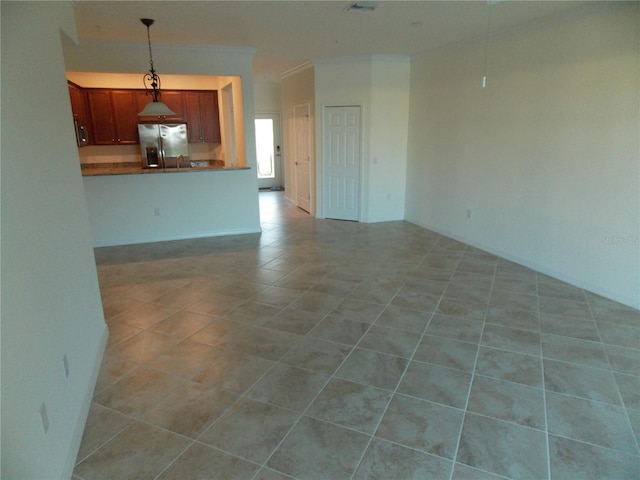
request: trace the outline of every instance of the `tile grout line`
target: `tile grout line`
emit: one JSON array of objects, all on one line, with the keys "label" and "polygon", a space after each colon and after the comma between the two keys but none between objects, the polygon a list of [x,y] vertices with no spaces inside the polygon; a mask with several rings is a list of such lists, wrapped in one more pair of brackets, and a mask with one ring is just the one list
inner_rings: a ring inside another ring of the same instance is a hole
[{"label": "tile grout line", "polygon": [[[324,390],[331,380],[335,378],[341,378],[335,376],[336,373],[347,360],[360,342],[382,314],[384,310],[383,308],[381,311],[369,325],[360,338],[351,348],[349,352],[335,369],[331,375],[328,375],[327,379],[305,408],[284,435],[278,444],[275,446],[270,454],[253,477],[254,479],[262,469],[267,468],[275,471],[279,471],[272,468],[267,465],[269,461],[299,423],[301,419],[305,416],[307,411],[311,408],[311,406]],[[316,324],[316,326],[330,315],[331,312],[327,312]],[[318,419],[315,420],[334,425],[333,423]],[[351,293],[344,298],[343,301],[351,297]],[[277,363],[280,363],[286,354],[279,359]],[[303,369],[314,373],[318,373],[311,370]],[[286,366],[291,366],[285,363],[281,363]],[[334,344],[340,344],[337,342],[330,342]],[[326,274],[324,278],[330,274]],[[314,339],[318,337],[310,337]],[[314,419],[316,417],[308,417]],[[366,435],[362,432],[357,432]],[[363,278],[370,278],[368,276]],[[304,337],[309,333],[307,332]],[[298,366],[293,368],[299,368]],[[339,426],[343,428],[345,427]]]},{"label": "tile grout line", "polygon": [[[133,421],[114,434],[108,437],[108,439],[103,442],[89,453],[79,460],[76,458],[74,465],[74,467],[78,465],[95,453],[104,446],[120,434],[130,427],[132,423],[136,421],[137,419],[112,408],[104,406],[105,405],[97,404],[106,409],[110,411],[115,412],[121,415],[131,418]],[[94,403],[93,398],[91,403]]]},{"label": "tile grout line", "polygon": [[[295,421],[287,431],[282,438],[278,443],[273,449],[271,453],[263,463],[260,468],[255,474],[252,478],[256,478],[261,469],[266,468],[279,472],[278,470],[273,469],[266,465],[269,461],[277,451],[300,421],[304,416],[311,406],[316,400],[324,390],[329,383],[335,376],[335,374],[351,355],[351,351],[352,353],[355,348],[354,344],[348,354],[342,359],[342,360],[331,375],[328,375],[328,378],[301,413],[300,413]],[[313,373],[319,373],[305,368],[298,367],[284,363],[283,365],[301,369]],[[323,320],[331,314],[327,312],[316,324],[316,326]],[[364,337],[371,327],[375,321],[375,319],[369,326],[365,332],[362,336]],[[333,425],[333,423],[322,420],[316,419],[316,420]],[[280,363],[282,359],[287,355],[285,353],[280,359],[277,363]],[[330,342],[334,344],[340,344],[337,342]],[[379,316],[383,313],[382,312],[377,315]],[[309,417],[314,419],[316,417]],[[316,338],[315,336],[310,338]],[[345,299],[349,297],[347,296]]]},{"label": "tile grout line", "polygon": [[630,458],[637,459],[640,461],[640,455],[634,454],[617,449],[593,443],[588,441],[582,440],[578,440],[574,438],[565,435],[555,434],[550,434],[556,437],[571,441],[583,445],[587,445],[596,449],[601,449],[610,452],[615,453],[626,456]]},{"label": "tile grout line", "polygon": [[[123,412],[112,407],[94,402],[104,408],[129,418],[132,422],[113,435],[81,460],[74,465],[77,465],[88,458],[102,448],[116,437],[128,429],[135,423],[141,423],[167,432],[189,440],[188,444],[155,478],[159,476],[173,464],[187,450],[195,443],[199,443],[212,448],[216,448],[197,440],[240,399],[240,395],[225,389],[201,384],[207,388],[219,390],[231,393],[238,396],[234,401],[225,408],[218,418],[217,418],[195,438],[189,436],[152,422],[143,418],[143,414],[136,416]],[[147,368],[180,380],[185,384],[190,382],[199,383],[189,378],[181,377],[177,375],[160,370],[152,368],[143,364],[118,380],[114,384],[129,376],[140,368]],[[171,392],[169,392],[153,405],[158,405],[163,399],[168,397]],[[147,411],[153,408],[151,406]],[[230,454],[237,457],[236,454]]]},{"label": "tile grout line", "polygon": [[609,358],[609,354],[601,337],[598,324],[595,320],[595,316],[591,307],[591,305],[587,300],[587,305],[588,307],[602,346],[609,370],[613,376],[619,400],[622,407],[627,424],[630,429],[632,435],[636,442],[636,454],[640,456],[640,440],[633,427],[629,414],[629,410],[622,395],[616,374],[617,372],[613,369]]},{"label": "tile grout line", "polygon": [[[238,396],[232,403],[227,406],[223,412],[194,439],[192,443],[171,462],[171,464],[166,467],[163,472],[167,469],[189,448],[195,443],[199,443],[218,450],[231,455],[237,458],[241,458],[255,464],[252,460],[237,456],[231,452],[227,452],[216,447],[200,441],[203,435],[211,428],[222,418],[228,413],[230,409],[240,402],[241,399],[246,399],[253,400],[248,397],[245,397],[245,393],[247,392],[261,380],[279,364],[284,355],[277,360],[271,366],[250,385],[246,388],[242,394],[238,394],[235,392],[231,392]],[[228,347],[223,350],[225,351],[234,350],[241,353],[246,353],[236,349],[231,344],[231,348]],[[204,370],[215,363],[215,359],[214,361],[199,371],[204,371]],[[280,308],[280,312],[286,308],[286,306],[275,306]],[[259,472],[264,465],[262,465],[256,470],[256,474]],[[310,289],[307,289],[300,295],[297,298],[307,292]],[[235,323],[242,324],[242,322],[238,322],[233,320],[229,320]],[[192,376],[188,381],[194,381]],[[210,388],[212,387],[205,384],[202,384]],[[245,303],[249,301],[251,297],[244,302]],[[197,331],[199,331],[206,327],[206,326],[201,329]],[[195,335],[196,331],[191,336]],[[212,324],[210,322],[208,325]],[[194,376],[198,375],[196,373]],[[161,472],[159,475],[163,474]]]},{"label": "tile grout line", "polygon": [[[449,479],[453,480],[453,476],[455,471],[455,467],[458,460],[458,456],[462,439],[462,434],[466,420],[468,411],[468,406],[474,381],[475,381],[475,373],[476,369],[485,328],[486,324],[486,320],[493,291],[493,285],[495,281],[497,266],[497,260],[495,265],[488,297],[485,309],[484,317],[476,351],[474,362],[471,373],[471,377],[469,385],[466,399],[463,411],[463,416],[459,431],[454,454],[452,461],[452,468]],[[470,467],[475,468],[475,467],[469,465]],[[457,269],[459,265],[455,268]]]},{"label": "tile grout line", "polygon": [[[387,412],[390,405],[397,393],[397,391],[407,371],[430,323],[437,309],[438,305],[444,294],[444,290],[440,297],[423,328],[420,338],[413,350],[402,373],[397,381],[393,391],[390,396],[388,401],[373,429],[369,439],[350,477],[352,480],[359,469],[375,437],[375,435]],[[390,306],[401,289],[407,283],[408,277],[396,291],[385,307],[385,309]],[[421,260],[412,271],[414,272],[438,242],[438,240],[429,248]],[[367,333],[360,338],[359,344]],[[382,311],[378,317],[382,316]]]},{"label": "tile grout line", "polygon": [[[541,379],[543,406],[545,434],[546,461],[547,477],[551,480],[551,453],[549,435],[549,430],[546,388],[544,362],[544,356],[542,336],[542,330],[540,333],[540,343],[539,347],[540,355]],[[537,312],[540,323],[540,327],[542,327],[541,322],[539,286],[539,278],[537,273],[536,275],[536,290],[537,306],[538,312]]]},{"label": "tile grout line", "polygon": [[[231,404],[226,407],[222,414],[221,414],[194,439],[193,444],[198,443],[236,457],[255,464],[259,466],[256,472],[256,475],[264,466],[250,459],[238,455],[232,452],[221,449],[200,440],[205,433],[215,425],[231,410],[231,408],[238,404],[242,399],[254,401],[258,401],[244,395],[259,382],[280,363],[281,357],[278,361],[274,361],[273,364],[240,394],[233,392],[237,397]],[[235,349],[232,347],[224,350],[233,350],[240,353],[245,353],[246,355],[255,356]],[[267,402],[261,402],[270,405],[274,404]],[[283,407],[276,405],[273,405],[282,409]],[[258,358],[264,358],[263,356]]]}]

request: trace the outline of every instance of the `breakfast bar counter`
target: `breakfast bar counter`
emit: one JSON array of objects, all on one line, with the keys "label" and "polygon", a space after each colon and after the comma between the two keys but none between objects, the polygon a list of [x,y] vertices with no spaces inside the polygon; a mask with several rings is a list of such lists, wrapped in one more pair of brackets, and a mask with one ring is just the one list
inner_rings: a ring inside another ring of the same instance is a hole
[{"label": "breakfast bar counter", "polygon": [[186,166],[167,168],[143,168],[141,162],[107,163],[89,163],[81,164],[82,176],[88,176],[119,175],[140,174],[174,173],[219,170],[246,170],[251,167],[226,166],[224,160],[196,160],[188,162]]}]

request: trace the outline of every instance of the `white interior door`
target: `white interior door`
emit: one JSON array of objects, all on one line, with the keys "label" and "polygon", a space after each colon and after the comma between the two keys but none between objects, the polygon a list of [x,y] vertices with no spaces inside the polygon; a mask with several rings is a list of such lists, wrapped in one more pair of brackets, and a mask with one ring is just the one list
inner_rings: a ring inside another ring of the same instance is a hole
[{"label": "white interior door", "polygon": [[360,201],[360,106],[344,106],[342,107],[325,107],[323,123],[323,162],[322,166],[323,176],[323,194],[324,216],[328,218],[359,221]]},{"label": "white interior door", "polygon": [[280,116],[276,113],[270,113],[268,114],[256,114],[255,122],[257,165],[258,186],[262,189],[282,186],[282,177],[280,127]]},{"label": "white interior door", "polygon": [[308,212],[311,212],[311,186],[310,163],[310,135],[309,104],[294,106],[294,159],[296,186],[296,202],[298,207]]}]

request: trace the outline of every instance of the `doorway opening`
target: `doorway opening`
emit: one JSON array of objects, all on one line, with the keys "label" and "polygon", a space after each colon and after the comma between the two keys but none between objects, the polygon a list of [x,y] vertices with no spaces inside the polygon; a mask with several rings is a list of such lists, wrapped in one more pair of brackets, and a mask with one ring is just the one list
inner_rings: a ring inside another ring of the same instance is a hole
[{"label": "doorway opening", "polygon": [[259,189],[263,189],[282,190],[282,174],[280,142],[280,119],[278,114],[274,113],[268,114],[257,114],[255,120],[256,149],[257,159],[257,169],[258,185]]}]

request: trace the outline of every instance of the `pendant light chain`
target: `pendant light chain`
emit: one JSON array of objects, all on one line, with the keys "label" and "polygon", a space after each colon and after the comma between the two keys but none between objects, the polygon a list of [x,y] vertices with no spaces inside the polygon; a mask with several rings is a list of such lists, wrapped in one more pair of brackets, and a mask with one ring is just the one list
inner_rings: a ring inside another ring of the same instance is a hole
[{"label": "pendant light chain", "polygon": [[[152,96],[154,102],[158,102],[158,98],[161,96],[160,89],[160,79],[155,70],[153,62],[150,35],[150,26],[153,25],[154,21],[153,19],[141,19],[142,23],[147,26],[147,32],[149,53],[150,61],[150,72],[143,77],[143,82],[147,90],[147,94]],[[151,88],[146,85],[148,81]]]},{"label": "pendant light chain", "polygon": [[483,70],[482,85],[482,89],[486,88],[487,69],[488,57],[489,40],[490,34],[490,11],[491,5],[487,2],[486,8],[487,16],[486,14],[487,20],[487,24],[485,37],[484,54]]},{"label": "pendant light chain", "polygon": [[147,25],[148,46],[149,51],[150,63],[150,70],[154,75],[155,73],[154,67],[153,63],[152,52],[150,37],[150,27],[151,26]]},{"label": "pendant light chain", "polygon": [[154,19],[145,18],[139,19],[147,28],[147,32],[150,66],[150,71],[143,76],[143,82],[147,95],[151,95],[153,100],[137,115],[142,116],[151,116],[159,118],[169,116],[175,116],[176,114],[163,103],[158,100],[161,95],[160,88],[160,79],[155,70],[153,61],[150,34],[150,26],[154,24]]}]

